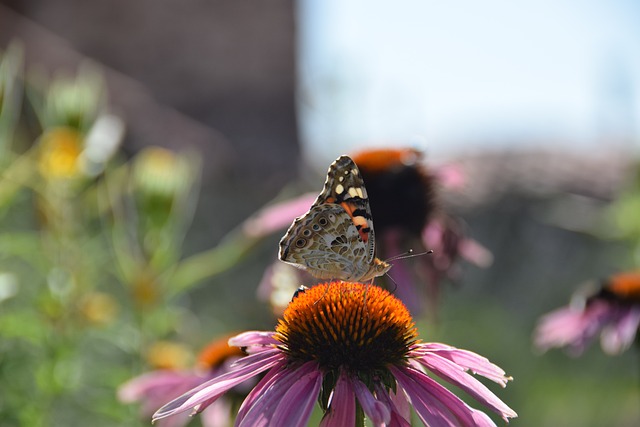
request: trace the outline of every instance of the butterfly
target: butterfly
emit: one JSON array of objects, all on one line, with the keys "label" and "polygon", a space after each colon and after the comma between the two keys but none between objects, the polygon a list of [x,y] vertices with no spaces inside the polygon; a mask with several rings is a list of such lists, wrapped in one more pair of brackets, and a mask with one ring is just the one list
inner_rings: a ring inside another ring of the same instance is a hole
[{"label": "butterfly", "polygon": [[368,281],[384,274],[391,268],[390,264],[375,257],[375,238],[371,211],[365,185],[357,166],[349,156],[343,155],[330,165],[323,189],[307,213],[300,217],[296,218],[280,242],[279,255],[280,260],[306,271],[315,277],[321,279],[337,279],[360,282]]}]

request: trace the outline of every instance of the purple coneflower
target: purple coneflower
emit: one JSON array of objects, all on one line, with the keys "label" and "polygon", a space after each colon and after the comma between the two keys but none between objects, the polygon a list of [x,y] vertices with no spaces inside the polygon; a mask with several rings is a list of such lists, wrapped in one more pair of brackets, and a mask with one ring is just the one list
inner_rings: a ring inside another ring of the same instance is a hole
[{"label": "purple coneflower", "polygon": [[[390,275],[399,287],[395,292],[414,314],[420,313],[425,307],[425,291],[432,307],[437,303],[440,282],[446,278],[456,278],[456,262],[460,257],[480,266],[488,266],[492,261],[492,254],[476,241],[465,236],[464,228],[458,220],[444,213],[437,202],[436,187],[460,187],[462,178],[455,168],[443,167],[428,171],[422,160],[422,153],[411,148],[366,150],[352,156],[362,175],[367,189],[374,223],[377,256],[381,259],[392,258],[411,249],[416,253],[433,250],[432,254],[415,258],[394,260]],[[276,313],[281,313],[289,296],[300,283],[310,286],[318,282],[302,271],[276,261],[264,274],[259,289],[260,298],[270,301]],[[274,232],[290,225],[294,218],[303,214],[315,200],[317,193],[309,193],[295,199],[268,207],[246,222],[244,226],[245,232],[251,236]],[[426,283],[419,289],[414,283]],[[296,285],[292,288],[285,288],[288,283]]]},{"label": "purple coneflower", "polygon": [[368,192],[378,243],[378,257],[384,259],[396,256],[412,248],[415,253],[433,250],[432,254],[413,259],[399,259],[394,262],[390,275],[398,285],[396,292],[414,314],[424,310],[424,288],[417,288],[414,283],[425,283],[430,311],[435,311],[441,280],[456,277],[456,259],[464,258],[480,266],[485,266],[493,262],[490,252],[475,241],[466,237],[461,222],[443,212],[438,199],[438,187],[454,181],[459,186],[460,177],[449,179],[450,173],[426,168],[422,152],[409,148],[364,150],[352,156],[360,171]]},{"label": "purple coneflower", "polygon": [[[201,351],[196,368],[190,370],[170,368],[167,367],[146,373],[130,380],[119,388],[118,393],[119,400],[125,403],[141,402],[141,416],[145,418],[149,417],[161,406],[168,401],[213,378],[228,372],[231,364],[245,354],[237,347],[231,347],[227,344],[228,336],[213,341]],[[246,390],[235,389],[232,393],[210,405],[204,413],[202,423],[204,427],[218,427],[232,424],[233,420],[232,412],[239,404],[246,395]],[[186,413],[182,415],[165,419],[158,422],[158,427],[181,427],[187,424],[190,419]],[[166,354],[161,355],[165,358]]]},{"label": "purple coneflower", "polygon": [[571,355],[580,355],[584,350],[599,334],[602,348],[608,354],[619,354],[628,348],[634,340],[640,325],[640,272],[628,272],[614,275],[605,281],[600,291],[587,297],[576,295],[570,305],[556,310],[547,314],[541,318],[534,334],[534,344],[540,350],[545,351],[553,347],[567,347]]},{"label": "purple coneflower", "polygon": [[193,410],[196,414],[214,403],[233,387],[263,372],[265,376],[253,389],[241,405],[235,422],[236,426],[305,426],[317,400],[324,413],[321,426],[362,426],[366,417],[376,426],[410,426],[411,407],[425,424],[435,426],[485,426],[494,424],[486,414],[469,406],[454,394],[431,377],[427,372],[462,389],[481,404],[507,420],[517,415],[469,372],[483,376],[503,386],[510,380],[500,368],[477,354],[438,343],[421,343],[417,338],[417,331],[406,307],[390,293],[376,286],[338,281],[316,286],[296,295],[285,311],[274,332],[247,332],[230,339],[228,344],[242,348],[250,354],[237,361],[228,372],[197,387],[162,407],[152,417],[156,420]]}]

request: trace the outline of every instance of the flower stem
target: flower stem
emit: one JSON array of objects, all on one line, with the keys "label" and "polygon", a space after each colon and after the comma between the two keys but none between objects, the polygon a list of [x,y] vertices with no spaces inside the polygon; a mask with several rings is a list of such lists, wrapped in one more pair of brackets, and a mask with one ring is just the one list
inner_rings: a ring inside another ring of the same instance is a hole
[{"label": "flower stem", "polygon": [[354,427],[364,427],[365,425],[365,419],[364,412],[361,406],[357,400],[356,401],[356,414]]}]

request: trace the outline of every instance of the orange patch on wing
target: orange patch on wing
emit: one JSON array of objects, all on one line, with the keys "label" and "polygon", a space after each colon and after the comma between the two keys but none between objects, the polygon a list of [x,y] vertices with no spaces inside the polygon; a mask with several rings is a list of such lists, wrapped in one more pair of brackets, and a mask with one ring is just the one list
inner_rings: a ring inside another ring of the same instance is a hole
[{"label": "orange patch on wing", "polygon": [[363,242],[367,244],[369,237],[368,229],[369,227],[367,220],[363,216],[354,216],[353,212],[356,210],[356,206],[347,202],[343,202],[341,205],[345,211],[349,214],[360,235]]},{"label": "orange patch on wing", "polygon": [[640,300],[640,271],[633,272],[629,272],[617,274],[610,277],[604,287],[613,294],[624,299],[635,299]]}]

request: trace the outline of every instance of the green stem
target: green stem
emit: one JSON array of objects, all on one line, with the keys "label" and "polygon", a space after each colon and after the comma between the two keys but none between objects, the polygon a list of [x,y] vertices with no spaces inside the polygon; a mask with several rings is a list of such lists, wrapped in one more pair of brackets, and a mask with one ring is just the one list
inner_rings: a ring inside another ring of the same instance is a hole
[{"label": "green stem", "polygon": [[199,282],[203,280],[217,275],[233,267],[246,256],[257,243],[257,239],[251,238],[240,232],[233,232],[217,246],[211,249],[194,255],[182,261],[177,267],[170,280],[170,288],[173,295],[180,293],[192,288]]},{"label": "green stem", "polygon": [[34,154],[35,148],[21,155],[15,157],[7,162],[7,166],[0,175],[0,206],[7,204],[17,191],[24,187],[31,187],[36,172],[35,164],[36,160]]},{"label": "green stem", "polygon": [[355,423],[354,427],[364,427],[365,425],[365,417],[364,412],[361,406],[357,400],[356,401],[356,412]]}]

